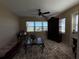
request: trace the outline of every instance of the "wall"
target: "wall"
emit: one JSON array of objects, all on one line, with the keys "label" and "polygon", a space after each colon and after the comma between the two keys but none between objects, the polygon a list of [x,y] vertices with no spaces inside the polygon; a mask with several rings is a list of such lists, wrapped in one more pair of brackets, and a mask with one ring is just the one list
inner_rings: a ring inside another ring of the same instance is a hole
[{"label": "wall", "polygon": [[18,17],[17,17],[8,10],[4,5],[0,4],[0,48],[3,48],[3,46],[6,46],[10,41],[15,40],[16,40],[16,34],[19,29],[19,26]]},{"label": "wall", "polygon": [[74,12],[78,12],[79,14],[79,4],[78,4],[69,9],[65,11],[59,15],[60,18],[65,17],[66,17],[66,32],[63,36],[63,42],[70,46],[72,46],[72,37],[74,36],[78,38],[77,45],[77,59],[79,59],[78,55],[79,57],[79,41],[78,34],[79,32],[75,34],[72,36],[72,28],[71,24],[72,20],[72,15]]},{"label": "wall", "polygon": [[72,14],[75,12],[79,11],[79,4],[75,6],[74,6],[71,8],[65,11],[58,16],[61,18],[66,17],[66,32],[63,36],[63,42],[69,45],[71,45],[71,40],[72,34],[71,36],[72,32],[71,29],[72,31],[71,27],[72,29],[71,25],[72,19]]},{"label": "wall", "polygon": [[[47,21],[47,19],[43,18],[34,17],[30,16],[26,17],[21,17],[20,20],[20,30],[25,30],[26,32],[26,21]],[[38,36],[41,36],[46,39],[48,37],[46,35],[48,34],[45,32],[35,32],[34,34]]]}]

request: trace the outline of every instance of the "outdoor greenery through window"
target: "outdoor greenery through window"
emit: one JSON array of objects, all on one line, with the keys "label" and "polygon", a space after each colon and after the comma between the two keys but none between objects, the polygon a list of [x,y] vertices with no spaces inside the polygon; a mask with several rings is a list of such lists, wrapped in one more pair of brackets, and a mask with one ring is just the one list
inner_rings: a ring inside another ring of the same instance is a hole
[{"label": "outdoor greenery through window", "polygon": [[38,32],[47,31],[48,29],[48,22],[46,21],[27,21],[26,24],[27,32]]}]

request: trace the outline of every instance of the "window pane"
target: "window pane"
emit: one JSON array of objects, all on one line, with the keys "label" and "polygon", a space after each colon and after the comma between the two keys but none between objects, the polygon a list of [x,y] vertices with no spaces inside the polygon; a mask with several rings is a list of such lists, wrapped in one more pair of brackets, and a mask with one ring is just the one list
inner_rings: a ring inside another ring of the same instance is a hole
[{"label": "window pane", "polygon": [[48,29],[48,27],[43,27],[43,31],[47,31]]},{"label": "window pane", "polygon": [[78,15],[76,15],[76,20],[75,31],[78,32]]},{"label": "window pane", "polygon": [[34,26],[34,22],[30,21],[28,22],[26,22],[26,26]]},{"label": "window pane", "polygon": [[34,27],[27,27],[27,32],[34,32]]},{"label": "window pane", "polygon": [[73,14],[72,19],[72,32],[78,32],[78,14]]},{"label": "window pane", "polygon": [[39,32],[42,31],[42,27],[40,26],[36,26],[35,29],[35,31]]},{"label": "window pane", "polygon": [[76,24],[78,24],[78,15],[76,15]]},{"label": "window pane", "polygon": [[43,22],[43,26],[48,26],[48,22]]},{"label": "window pane", "polygon": [[64,19],[60,19],[59,22],[59,31],[63,33],[65,32],[65,22],[66,18],[62,18]]},{"label": "window pane", "polygon": [[35,26],[42,26],[42,22],[35,22]]}]

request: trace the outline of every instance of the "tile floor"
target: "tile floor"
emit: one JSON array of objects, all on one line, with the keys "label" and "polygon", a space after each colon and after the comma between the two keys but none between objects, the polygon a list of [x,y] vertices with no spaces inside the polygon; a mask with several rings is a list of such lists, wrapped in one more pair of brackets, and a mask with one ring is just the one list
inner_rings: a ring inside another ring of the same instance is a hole
[{"label": "tile floor", "polygon": [[41,48],[38,46],[33,46],[32,48],[28,48],[27,51],[26,55],[25,52],[25,51],[22,47],[16,55],[15,55],[13,59],[74,59],[74,56],[71,48],[62,43],[57,43],[53,41],[47,40],[45,40],[45,47],[43,53],[41,53]]}]

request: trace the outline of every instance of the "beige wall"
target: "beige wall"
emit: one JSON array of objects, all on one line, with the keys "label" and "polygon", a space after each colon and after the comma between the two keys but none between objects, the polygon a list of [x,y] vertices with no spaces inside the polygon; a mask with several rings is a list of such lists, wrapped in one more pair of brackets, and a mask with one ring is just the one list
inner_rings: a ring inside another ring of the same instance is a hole
[{"label": "beige wall", "polygon": [[[29,17],[24,17],[20,18],[20,30],[26,30],[26,21],[48,21],[44,18],[40,18],[28,16]],[[47,33],[45,32],[35,32],[34,34],[37,36],[41,36],[46,39],[47,37]]]},{"label": "beige wall", "polygon": [[34,17],[30,16],[26,16],[28,17],[20,17],[20,29],[26,29],[26,21],[47,21],[47,19],[43,18]]},{"label": "beige wall", "polygon": [[66,32],[63,36],[63,42],[69,45],[70,46],[72,46],[73,41],[72,43],[73,40],[72,39],[74,36],[77,37],[78,37],[77,44],[77,59],[79,59],[79,35],[78,34],[79,32],[75,34],[74,33],[72,37],[72,28],[71,30],[72,26],[71,24],[72,18],[73,17],[71,17],[73,13],[78,11],[79,14],[79,4],[75,6],[67,10],[59,15],[60,18],[65,17],[66,17]]},{"label": "beige wall", "polygon": [[74,6],[71,8],[65,11],[58,16],[61,18],[66,17],[66,32],[63,36],[63,42],[69,45],[72,45],[72,38],[71,40],[72,36],[72,29],[70,28],[72,28],[71,24],[72,20],[72,14],[75,12],[79,11],[79,4],[75,6]]},{"label": "beige wall", "polygon": [[15,36],[19,28],[19,24],[18,19],[15,15],[14,17],[14,13],[13,15],[8,9],[7,10],[5,6],[4,8],[4,6],[0,4],[0,48],[1,48],[6,45],[12,40],[15,40],[17,38]]}]

